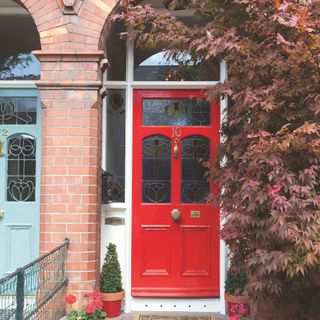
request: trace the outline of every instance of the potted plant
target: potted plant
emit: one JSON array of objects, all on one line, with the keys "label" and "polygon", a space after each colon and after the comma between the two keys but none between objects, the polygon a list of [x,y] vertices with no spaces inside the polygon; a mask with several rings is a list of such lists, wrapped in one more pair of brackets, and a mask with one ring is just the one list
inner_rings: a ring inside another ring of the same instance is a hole
[{"label": "potted plant", "polygon": [[229,271],[225,283],[225,300],[227,305],[228,315],[233,316],[235,312],[235,307],[241,305],[243,306],[242,310],[246,308],[246,315],[250,314],[250,304],[249,297],[246,291],[246,286],[248,282],[248,275],[244,272],[233,272]]},{"label": "potted plant", "polygon": [[106,313],[108,317],[115,317],[119,316],[121,308],[122,302],[123,297],[124,299],[124,291],[122,287],[122,280],[121,271],[116,248],[116,244],[111,243],[107,246],[107,250],[100,276],[100,289],[102,293],[103,309]]}]

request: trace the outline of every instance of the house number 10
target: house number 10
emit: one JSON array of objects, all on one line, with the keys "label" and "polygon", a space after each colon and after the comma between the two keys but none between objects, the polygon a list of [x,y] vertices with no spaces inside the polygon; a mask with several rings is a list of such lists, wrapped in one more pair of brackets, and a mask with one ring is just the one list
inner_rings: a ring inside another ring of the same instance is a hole
[{"label": "house number 10", "polygon": [[172,130],[172,138],[178,138],[180,137],[182,132],[181,127],[173,127]]}]

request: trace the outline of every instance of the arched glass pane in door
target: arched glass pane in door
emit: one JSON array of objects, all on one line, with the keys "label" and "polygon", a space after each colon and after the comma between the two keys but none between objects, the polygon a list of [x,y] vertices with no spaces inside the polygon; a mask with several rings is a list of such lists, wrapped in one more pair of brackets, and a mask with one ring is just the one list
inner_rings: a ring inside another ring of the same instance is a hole
[{"label": "arched glass pane in door", "polygon": [[142,201],[145,203],[166,203],[170,202],[171,182],[171,141],[167,137],[160,135],[154,135],[148,137],[143,140],[142,171],[143,172],[142,189]]},{"label": "arched glass pane in door", "polygon": [[24,134],[18,134],[8,138],[7,177],[7,201],[12,202],[30,202],[35,201],[36,179],[36,141],[34,137]]},{"label": "arched glass pane in door", "polygon": [[210,158],[210,140],[204,137],[196,135],[192,135],[182,139],[181,146],[182,146],[181,163],[181,197],[182,203],[205,203],[210,190],[210,185],[205,176],[205,169],[201,161],[208,161]]}]

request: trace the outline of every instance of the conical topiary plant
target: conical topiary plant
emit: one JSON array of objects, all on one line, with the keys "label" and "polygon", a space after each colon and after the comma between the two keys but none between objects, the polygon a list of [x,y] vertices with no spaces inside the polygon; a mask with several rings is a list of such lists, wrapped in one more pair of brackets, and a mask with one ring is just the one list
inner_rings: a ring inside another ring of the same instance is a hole
[{"label": "conical topiary plant", "polygon": [[100,275],[100,286],[101,292],[108,293],[114,293],[122,291],[122,278],[120,265],[118,260],[117,249],[115,244],[111,243],[107,247],[107,251]]}]

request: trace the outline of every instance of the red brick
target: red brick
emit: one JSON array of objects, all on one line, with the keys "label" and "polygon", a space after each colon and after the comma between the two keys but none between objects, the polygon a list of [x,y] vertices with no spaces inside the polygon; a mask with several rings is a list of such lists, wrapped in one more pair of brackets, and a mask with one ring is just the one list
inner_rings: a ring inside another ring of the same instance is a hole
[{"label": "red brick", "polygon": [[[73,88],[60,88],[47,90],[41,87],[40,92],[44,108],[42,126],[41,211],[41,241],[40,248],[41,252],[45,252],[53,248],[67,236],[71,238],[67,267],[75,270],[68,273],[70,280],[69,291],[80,297],[84,292],[95,290],[99,267],[99,238],[100,222],[99,185],[101,146],[101,109],[98,91]],[[106,10],[93,1],[84,1],[78,16],[71,16],[63,15],[55,0],[21,0],[27,8],[33,15],[34,20],[41,35],[42,50],[69,51],[97,50],[100,38],[105,39],[106,35],[101,33],[104,28],[109,8]],[[41,81],[56,80],[63,82],[73,80],[100,80],[99,63],[83,59],[79,55],[75,61],[48,61],[42,62]],[[101,0],[112,9],[115,3],[111,0]]]}]

